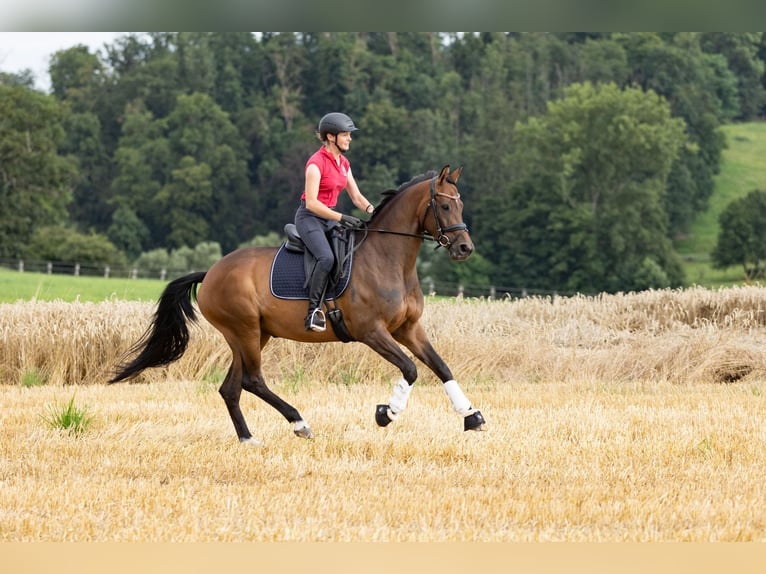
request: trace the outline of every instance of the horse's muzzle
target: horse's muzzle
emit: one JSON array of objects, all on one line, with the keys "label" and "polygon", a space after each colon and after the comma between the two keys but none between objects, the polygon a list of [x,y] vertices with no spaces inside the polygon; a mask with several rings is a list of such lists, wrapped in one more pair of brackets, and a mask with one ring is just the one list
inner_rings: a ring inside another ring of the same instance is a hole
[{"label": "horse's muzzle", "polygon": [[449,255],[452,260],[459,261],[467,259],[474,251],[474,245],[470,238],[467,234],[463,234],[449,246]]}]

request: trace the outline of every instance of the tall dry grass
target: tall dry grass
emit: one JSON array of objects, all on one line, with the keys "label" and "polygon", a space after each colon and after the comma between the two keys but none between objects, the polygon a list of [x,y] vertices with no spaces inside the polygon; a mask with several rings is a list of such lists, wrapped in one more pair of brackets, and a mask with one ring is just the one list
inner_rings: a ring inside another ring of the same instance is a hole
[{"label": "tall dry grass", "polygon": [[[761,379],[766,372],[766,361],[763,353],[766,318],[766,289],[752,286],[711,291],[699,288],[589,297],[500,300],[429,301],[423,321],[435,347],[463,381],[553,382],[582,380],[684,382],[730,382],[745,379]],[[18,384],[25,372],[35,371],[52,384],[92,384],[107,381],[115,364],[143,333],[154,309],[151,303],[114,301],[98,303],[31,302],[0,305],[0,384]],[[370,382],[394,376],[394,368],[360,344],[312,346],[274,339],[264,351],[264,373],[267,378],[324,381],[340,378],[349,382]],[[189,348],[183,358],[167,368],[148,372],[139,380],[202,379],[227,368],[230,354],[221,336],[203,320],[193,331]],[[431,375],[421,368],[421,374],[427,378]]]},{"label": "tall dry grass", "polygon": [[[766,456],[763,290],[753,286],[710,292],[702,289],[554,300],[428,302],[425,327],[474,404],[481,408],[490,425],[486,433],[465,433],[444,392],[425,368],[404,414],[385,430],[374,426],[374,405],[387,399],[397,373],[375,354],[358,344],[313,346],[275,340],[267,349],[264,371],[274,389],[301,410],[317,435],[311,442],[293,437],[290,426],[274,410],[247,394],[242,407],[255,435],[267,444],[258,450],[239,445],[213,376],[228,365],[227,352],[216,333],[204,324],[193,332],[191,349],[177,365],[145,374],[147,384],[103,386],[109,368],[144,330],[153,306],[133,303],[75,304],[35,303],[0,306],[3,382],[0,386],[0,541],[113,541],[354,540],[377,541],[679,541],[766,540],[764,463]],[[73,399],[93,416],[89,430],[76,435],[47,427],[40,416]],[[24,388],[18,376],[31,368],[46,374],[48,385]]]}]

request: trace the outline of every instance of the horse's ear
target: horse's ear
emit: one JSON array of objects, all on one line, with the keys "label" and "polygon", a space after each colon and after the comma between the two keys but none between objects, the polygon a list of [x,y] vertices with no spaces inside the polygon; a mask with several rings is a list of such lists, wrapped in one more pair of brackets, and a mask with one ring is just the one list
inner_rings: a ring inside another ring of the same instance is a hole
[{"label": "horse's ear", "polygon": [[438,180],[440,184],[444,182],[445,178],[449,175],[449,167],[450,169],[449,163],[442,168],[438,177]]},{"label": "horse's ear", "polygon": [[450,176],[450,177],[454,183],[457,183],[462,171],[464,165],[460,165],[455,171],[454,170]]}]

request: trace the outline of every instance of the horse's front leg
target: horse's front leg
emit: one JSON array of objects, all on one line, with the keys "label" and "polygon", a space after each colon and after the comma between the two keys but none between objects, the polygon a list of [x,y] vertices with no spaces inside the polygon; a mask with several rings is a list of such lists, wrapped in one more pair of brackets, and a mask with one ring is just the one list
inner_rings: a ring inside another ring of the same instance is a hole
[{"label": "horse's front leg", "polygon": [[388,361],[398,367],[402,374],[401,378],[395,383],[392,394],[387,404],[377,404],[376,409],[375,420],[379,426],[384,427],[391,423],[405,409],[414,383],[418,376],[416,364],[404,353],[388,331],[381,328],[370,332],[361,341],[370,347]]},{"label": "horse's front leg", "polygon": [[443,383],[443,387],[451,402],[455,411],[464,418],[464,430],[484,430],[486,422],[479,410],[474,407],[465,395],[457,382],[448,366],[435,350],[431,344],[424,330],[419,322],[407,324],[393,334],[395,340],[406,346],[412,353],[435,373]]}]

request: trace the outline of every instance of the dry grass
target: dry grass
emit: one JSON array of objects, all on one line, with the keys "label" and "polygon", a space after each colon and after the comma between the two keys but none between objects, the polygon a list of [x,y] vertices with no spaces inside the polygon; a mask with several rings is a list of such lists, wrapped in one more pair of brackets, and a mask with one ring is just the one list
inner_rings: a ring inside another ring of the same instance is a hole
[{"label": "dry grass", "polygon": [[[34,303],[0,306],[1,381],[0,390],[0,540],[9,541],[228,541],[232,540],[497,541],[540,540],[595,541],[766,540],[763,469],[766,453],[763,288],[745,287],[712,292],[700,289],[556,300],[429,302],[425,319],[427,330],[470,398],[490,422],[486,433],[465,433],[446,396],[424,368],[406,412],[387,429],[378,429],[373,422],[374,405],[388,398],[396,372],[362,345],[309,346],[279,340],[267,347],[265,373],[273,388],[301,410],[317,435],[313,441],[298,440],[275,410],[249,396],[242,397],[245,415],[264,448],[240,446],[217,389],[216,376],[229,360],[219,336],[206,325],[194,330],[191,350],[176,365],[146,374],[147,384],[108,386],[96,383],[105,380],[108,369],[143,331],[153,306],[139,303],[68,304]],[[74,398],[94,419],[87,431],[77,435],[48,428],[40,417]],[[19,384],[23,373],[33,369],[43,373],[49,384],[27,388]]]}]

